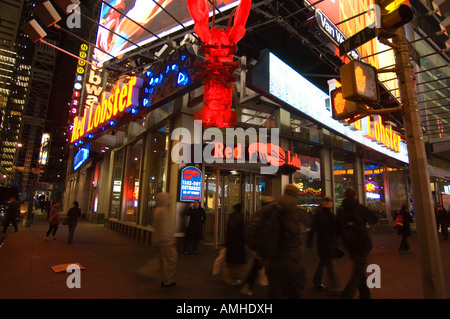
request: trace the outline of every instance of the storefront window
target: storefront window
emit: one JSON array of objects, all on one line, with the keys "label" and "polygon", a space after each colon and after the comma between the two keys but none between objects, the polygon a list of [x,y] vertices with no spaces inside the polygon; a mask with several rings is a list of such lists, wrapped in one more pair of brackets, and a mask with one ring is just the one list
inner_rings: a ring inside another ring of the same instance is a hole
[{"label": "storefront window", "polygon": [[301,193],[299,204],[305,207],[308,211],[312,211],[314,207],[320,205],[322,194],[321,167],[319,152],[319,148],[315,146],[301,143],[294,142],[294,152],[300,155],[301,165],[301,169],[297,170],[293,175],[293,182],[299,189]]},{"label": "storefront window", "polygon": [[408,202],[407,173],[405,169],[406,168],[389,166],[388,165],[387,170],[389,185],[389,189],[391,208],[392,212],[390,217],[392,217],[392,213],[398,211],[402,205],[409,205],[410,210],[413,210],[412,204]]},{"label": "storefront window", "polygon": [[333,169],[334,173],[335,195],[335,203],[336,207],[340,206],[344,197],[344,193],[347,188],[352,188],[356,189],[356,179],[354,173],[354,157],[341,152],[333,151]]},{"label": "storefront window", "polygon": [[121,204],[120,206],[122,194],[122,187],[123,167],[125,155],[125,150],[121,149],[115,153],[114,159],[113,178],[113,187],[112,192],[111,205],[110,218],[120,218]]},{"label": "storefront window", "polygon": [[291,114],[291,130],[294,137],[300,138],[304,140],[313,142],[320,143],[320,133],[319,135],[320,130],[318,129],[317,125],[310,121],[292,113]]},{"label": "storefront window", "polygon": [[367,202],[367,207],[376,213],[381,217],[386,217],[385,195],[384,184],[384,179],[383,175],[386,174],[385,170],[384,165],[369,162],[365,162],[364,168],[365,182],[365,194]]},{"label": "storefront window", "polygon": [[138,209],[140,178],[140,170],[142,159],[143,140],[141,138],[140,140],[127,147],[127,151],[126,168],[124,177],[123,200],[123,213],[125,221],[133,222],[137,222]]},{"label": "storefront window", "polygon": [[147,144],[148,150],[146,151],[148,160],[144,165],[146,172],[148,175],[148,184],[142,187],[146,187],[147,199],[146,203],[147,207],[146,211],[143,217],[143,225],[151,225],[153,217],[153,210],[155,206],[155,195],[159,192],[166,191],[167,179],[167,165],[168,147],[167,130],[165,126],[163,128],[148,135],[148,140]]}]

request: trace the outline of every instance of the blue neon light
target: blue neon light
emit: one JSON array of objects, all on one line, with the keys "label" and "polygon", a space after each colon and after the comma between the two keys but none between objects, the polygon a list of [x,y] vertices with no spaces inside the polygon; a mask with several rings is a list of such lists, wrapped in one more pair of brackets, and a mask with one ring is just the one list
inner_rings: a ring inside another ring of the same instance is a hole
[{"label": "blue neon light", "polygon": [[148,107],[150,104],[150,100],[147,98],[143,98],[142,102],[142,106],[144,107]]},{"label": "blue neon light", "polygon": [[89,155],[89,149],[87,148],[82,148],[75,154],[74,159],[74,163],[73,170],[75,171],[88,159]]},{"label": "blue neon light", "polygon": [[185,61],[187,57],[186,55],[182,55],[181,58],[182,61]]},{"label": "blue neon light", "polygon": [[179,72],[177,79],[177,84],[179,85],[183,85],[183,86],[187,84],[189,82],[189,78],[186,73],[182,72]]}]

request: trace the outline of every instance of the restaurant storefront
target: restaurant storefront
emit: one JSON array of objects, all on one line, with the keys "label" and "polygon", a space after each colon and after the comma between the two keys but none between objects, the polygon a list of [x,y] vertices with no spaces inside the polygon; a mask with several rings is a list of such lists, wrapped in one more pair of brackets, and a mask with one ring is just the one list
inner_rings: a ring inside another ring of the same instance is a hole
[{"label": "restaurant storefront", "polygon": [[[161,190],[172,194],[172,206],[178,236],[183,237],[187,221],[184,212],[191,204],[193,199],[198,197],[207,214],[204,243],[218,245],[224,242],[227,219],[235,203],[242,202],[246,219],[260,208],[263,196],[279,197],[285,185],[293,182],[302,194],[298,203],[312,213],[324,195],[334,197],[336,207],[341,203],[345,189],[351,187],[358,191],[360,201],[388,220],[401,205],[410,202],[408,181],[406,148],[395,128],[385,125],[382,118],[374,117],[349,126],[333,120],[326,106],[328,95],[308,83],[295,80],[296,74],[285,74],[279,79],[270,65],[266,71],[273,83],[267,82],[267,88],[256,87],[254,73],[250,76],[243,71],[237,81],[234,108],[237,115],[237,125],[232,129],[203,127],[194,122],[194,112],[202,108],[203,89],[198,83],[185,81],[185,76],[174,76],[179,86],[179,92],[169,94],[155,107],[143,106],[151,102],[148,83],[159,75],[147,72],[140,77],[128,77],[111,92],[111,114],[117,104],[117,114],[124,112],[113,121],[107,119],[109,108],[105,107],[102,122],[102,111],[89,110],[94,120],[90,123],[88,118],[80,118],[74,128],[72,164],[67,175],[64,210],[68,209],[73,200],[78,200],[89,221],[100,223],[141,242],[150,243],[155,196]],[[317,99],[290,97],[288,92],[302,92]],[[287,67],[276,59],[278,72]],[[259,72],[258,83],[264,83],[264,72]],[[97,131],[82,132],[91,124]],[[181,169],[193,166],[186,177]],[[295,104],[300,100],[304,103],[301,107]],[[274,64],[275,58],[271,56],[270,64]],[[127,107],[134,111],[126,112]]]}]

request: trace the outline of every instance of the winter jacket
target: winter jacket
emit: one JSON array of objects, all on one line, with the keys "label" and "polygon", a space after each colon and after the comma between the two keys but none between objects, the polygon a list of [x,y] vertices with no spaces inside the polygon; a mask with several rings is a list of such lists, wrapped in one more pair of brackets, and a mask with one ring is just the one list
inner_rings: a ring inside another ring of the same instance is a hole
[{"label": "winter jacket", "polygon": [[308,233],[307,242],[307,246],[311,248],[315,234],[317,237],[317,246],[318,256],[321,258],[335,258],[337,237],[336,230],[336,218],[330,208],[320,206],[315,212],[313,218],[310,232]]}]

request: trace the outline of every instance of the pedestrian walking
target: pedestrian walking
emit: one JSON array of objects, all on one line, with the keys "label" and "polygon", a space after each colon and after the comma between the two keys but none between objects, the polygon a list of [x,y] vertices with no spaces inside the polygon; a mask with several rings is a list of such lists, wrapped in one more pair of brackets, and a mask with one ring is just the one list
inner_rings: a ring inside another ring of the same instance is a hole
[{"label": "pedestrian walking", "polygon": [[313,215],[311,227],[307,237],[307,247],[311,248],[316,234],[316,242],[319,261],[313,276],[313,286],[318,290],[324,291],[329,289],[323,282],[324,275],[326,270],[329,276],[331,291],[337,291],[339,287],[337,275],[335,269],[335,258],[341,257],[343,252],[338,249],[337,244],[336,218],[332,211],[333,203],[333,199],[330,197],[324,197],[321,202],[321,204],[316,210],[314,215]]},{"label": "pedestrian walking", "polygon": [[[59,201],[55,201],[50,209],[48,221],[49,223],[49,228],[44,239],[45,240],[47,241],[51,239],[55,240],[56,239],[55,235],[58,229],[59,223],[60,211],[59,206],[60,208],[60,203]],[[51,238],[50,234],[52,234]]]},{"label": "pedestrian walking", "polygon": [[18,199],[14,196],[10,196],[9,201],[8,208],[7,208],[4,220],[3,231],[3,233],[6,233],[7,229],[8,228],[10,223],[13,225],[15,233],[16,232],[18,232],[18,228],[17,219],[20,214],[20,206],[18,202]]},{"label": "pedestrian walking", "polygon": [[268,281],[268,299],[294,298],[298,299],[302,297],[306,280],[306,275],[304,261],[304,236],[306,228],[310,227],[310,219],[306,210],[298,205],[300,194],[297,186],[290,184],[285,187],[283,195],[274,203],[263,207],[256,214],[249,223],[247,227],[248,234],[250,234],[259,227],[261,221],[267,220],[266,216],[273,215],[274,209],[277,213],[277,218],[280,224],[278,248],[274,256],[262,260],[265,267]]},{"label": "pedestrian walking", "polygon": [[225,263],[228,270],[229,277],[229,283],[232,285],[238,285],[242,282],[239,278],[239,271],[241,266],[246,263],[245,244],[245,228],[244,217],[241,204],[239,203],[233,205],[233,211],[228,218],[227,227],[227,231],[225,243],[226,250]]},{"label": "pedestrian walking", "polygon": [[341,238],[344,245],[348,252],[353,264],[353,271],[351,277],[347,283],[340,297],[343,299],[353,299],[356,291],[359,290],[359,299],[370,299],[370,290],[367,286],[365,276],[366,272],[367,258],[372,248],[372,243],[367,224],[376,224],[379,218],[365,206],[359,203],[357,199],[357,195],[355,190],[350,188],[345,191],[342,203],[337,212],[337,217],[338,233]]},{"label": "pedestrian walking", "polygon": [[188,254],[189,252],[188,248],[192,247],[192,252],[197,255],[198,251],[199,242],[203,239],[203,226],[206,221],[206,214],[204,209],[200,205],[199,201],[194,201],[193,206],[186,212],[186,216],[190,216],[189,221],[186,231],[184,246],[184,254]]},{"label": "pedestrian walking", "polygon": [[[242,287],[240,291],[241,294],[250,296],[253,295],[253,288],[258,275],[264,272],[265,277],[265,271],[262,260],[260,258],[255,252],[252,252],[252,256],[253,258],[251,262],[251,266],[249,271],[245,279]],[[272,204],[276,201],[272,196],[264,196],[262,199],[262,207]]]},{"label": "pedestrian walking", "polygon": [[[400,211],[397,213],[402,215],[403,217],[403,226],[402,226],[398,229],[398,233],[402,238],[400,243],[399,250],[398,248],[400,254],[408,253],[410,251],[410,247],[408,241],[408,237],[411,236],[411,230],[410,225],[413,221],[413,219],[408,209],[408,205],[402,205]],[[395,220],[396,216],[394,216]]]},{"label": "pedestrian walking", "polygon": [[438,232],[439,232],[439,226],[444,240],[448,240],[449,239],[448,234],[448,229],[450,221],[450,213],[445,209],[441,203],[440,202],[437,206],[436,213],[436,220]]},{"label": "pedestrian walking", "polygon": [[161,192],[155,195],[156,207],[154,211],[154,226],[155,230],[153,239],[160,263],[162,276],[161,287],[164,288],[177,286],[174,280],[178,258],[178,254],[176,248],[174,233],[174,225],[173,216],[170,203],[170,194],[166,192]]},{"label": "pedestrian walking", "polygon": [[76,227],[78,222],[78,219],[81,215],[81,210],[80,210],[78,201],[74,201],[73,203],[73,207],[69,209],[67,216],[68,234],[68,239],[67,243],[70,244],[72,243],[75,230]]}]

